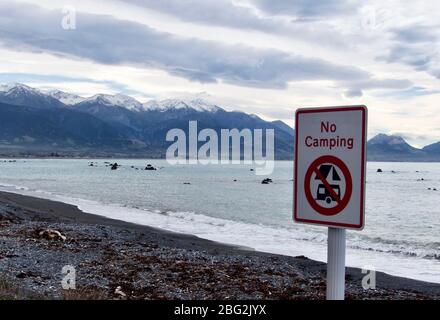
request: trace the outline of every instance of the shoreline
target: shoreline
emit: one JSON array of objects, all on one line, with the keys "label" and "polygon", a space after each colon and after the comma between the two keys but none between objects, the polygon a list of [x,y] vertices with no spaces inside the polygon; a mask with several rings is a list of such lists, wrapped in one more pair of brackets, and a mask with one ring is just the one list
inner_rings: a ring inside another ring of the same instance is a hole
[{"label": "shoreline", "polygon": [[[47,298],[75,298],[61,288],[61,269],[65,264],[75,265],[78,274],[76,295],[82,294],[81,298],[178,299],[324,299],[326,264],[303,257],[291,257],[255,251],[251,249],[214,242],[191,235],[182,234],[112,219],[83,212],[73,205],[12,193],[0,192],[0,272],[0,276],[6,277],[23,290]],[[389,275],[381,272],[376,272],[377,289],[365,291],[362,287],[362,279],[365,275],[358,268],[347,268],[347,299],[440,299],[440,284],[431,283]],[[55,229],[67,237],[67,241],[50,241],[37,237],[34,230]],[[117,293],[119,286],[124,295]]]},{"label": "shoreline", "polygon": [[[279,250],[285,246],[281,245],[275,250],[273,244],[269,247],[264,247],[260,243],[246,240],[246,236],[231,240],[231,236],[240,234],[238,228],[232,228],[233,231],[226,231],[212,230],[212,232],[201,232],[200,228],[197,229],[182,227],[175,228],[168,224],[166,220],[148,219],[149,214],[145,215],[144,210],[137,207],[129,207],[118,204],[105,204],[91,200],[86,200],[79,198],[73,198],[40,191],[30,191],[25,187],[19,187],[15,185],[4,185],[9,187],[5,189],[0,189],[0,192],[11,193],[27,197],[31,197],[54,202],[58,202],[73,206],[78,209],[80,213],[87,213],[102,218],[148,227],[166,232],[195,236],[208,241],[221,244],[232,247],[246,248],[249,250],[272,254],[292,257],[305,255],[304,252],[308,252],[307,257],[308,259],[326,263],[326,250],[326,242],[323,246],[316,248],[309,246],[306,239],[303,244],[297,243],[301,246],[306,245],[307,247],[300,250]],[[380,267],[376,267],[376,271],[380,271],[396,277],[400,277],[425,282],[440,284],[440,279],[437,272],[434,279],[434,273],[430,273],[431,277],[418,277],[416,273],[413,277],[412,270],[419,270],[419,264],[411,264],[411,261],[402,260],[400,263],[392,262],[393,268],[389,268],[384,264]],[[346,262],[347,267],[360,268],[371,265],[376,266],[376,263],[359,263],[353,262],[353,253],[351,253]],[[164,217],[169,215],[163,211],[156,210],[152,211],[148,210],[145,212],[152,212],[151,216]],[[364,254],[371,255],[370,251],[362,250],[354,254],[361,261]],[[397,272],[400,265],[407,273]],[[253,230],[252,235],[259,232],[265,232],[265,230]],[[218,236],[218,234],[225,234],[225,232],[229,232],[228,236]],[[347,246],[347,250],[353,249]],[[316,252],[321,252],[317,256]],[[192,215],[193,211],[188,213]],[[426,261],[431,262],[428,258]],[[189,221],[193,221],[192,217]]]},{"label": "shoreline", "polygon": [[[20,156],[0,155],[0,160],[38,160],[146,160],[144,161],[153,160],[167,160],[166,157],[139,156],[135,156],[121,155],[120,157],[110,156],[77,156],[79,157],[71,156],[61,156],[57,157],[49,156],[26,156],[18,155]],[[413,163],[417,164],[422,163],[440,163],[440,159],[422,159],[424,160],[416,159],[401,160],[399,159],[367,159],[366,162],[369,163]],[[276,159],[273,161],[286,162],[293,162],[294,158],[290,159]]]}]

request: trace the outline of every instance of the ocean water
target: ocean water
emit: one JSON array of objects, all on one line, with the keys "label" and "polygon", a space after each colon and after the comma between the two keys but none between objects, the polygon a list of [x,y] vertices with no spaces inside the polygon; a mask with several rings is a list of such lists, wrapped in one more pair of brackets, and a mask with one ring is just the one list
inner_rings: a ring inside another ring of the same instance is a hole
[{"label": "ocean water", "polygon": [[[326,261],[327,228],[296,224],[292,221],[293,192],[293,163],[288,161],[276,161],[274,173],[270,177],[275,183],[268,185],[261,185],[262,178],[251,171],[252,166],[242,165],[170,165],[164,160],[80,160],[24,159],[13,163],[0,161],[0,190],[56,200],[76,205],[84,211],[122,220],[195,235],[211,240],[250,247],[257,250],[293,256],[303,255],[316,260]],[[347,265],[381,271],[400,276],[440,283],[440,165],[435,163],[379,163],[369,162],[367,166],[366,225],[364,231],[347,231]],[[105,166],[104,161],[117,162],[123,166],[116,172]],[[160,169],[156,171],[142,170],[148,162]],[[98,162],[96,167],[87,166],[91,161]],[[384,173],[376,172],[379,167]]]}]

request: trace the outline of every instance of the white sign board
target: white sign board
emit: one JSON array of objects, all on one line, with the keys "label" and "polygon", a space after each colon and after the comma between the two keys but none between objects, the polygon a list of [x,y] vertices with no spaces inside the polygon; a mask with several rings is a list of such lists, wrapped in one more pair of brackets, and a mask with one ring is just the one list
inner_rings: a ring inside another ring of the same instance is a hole
[{"label": "white sign board", "polygon": [[367,111],[366,106],[352,106],[348,107],[335,107],[300,109],[296,111],[296,126],[294,187],[294,220],[298,222],[343,228],[360,229],[364,228],[366,151]]}]

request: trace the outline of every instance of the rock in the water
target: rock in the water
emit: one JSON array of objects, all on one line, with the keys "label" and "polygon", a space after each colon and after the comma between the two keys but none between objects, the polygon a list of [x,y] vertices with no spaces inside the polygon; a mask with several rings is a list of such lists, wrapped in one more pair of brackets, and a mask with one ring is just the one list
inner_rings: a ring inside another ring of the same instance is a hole
[{"label": "rock in the water", "polygon": [[379,168],[378,170],[377,168],[377,173],[382,173],[383,171],[383,170]]},{"label": "rock in the water", "polygon": [[150,164],[148,164],[145,168],[145,170],[155,170],[157,169]]},{"label": "rock in the water", "polygon": [[62,235],[58,230],[50,229],[44,229],[46,230],[41,230],[38,234],[39,237],[48,240],[53,240],[57,241],[60,240],[64,241],[66,240],[66,236]]},{"label": "rock in the water", "polygon": [[111,165],[111,170],[117,170],[119,166],[117,163],[115,163]]},{"label": "rock in the water", "polygon": [[263,180],[262,180],[261,184],[269,184],[273,182],[272,179],[268,178],[267,178]]}]

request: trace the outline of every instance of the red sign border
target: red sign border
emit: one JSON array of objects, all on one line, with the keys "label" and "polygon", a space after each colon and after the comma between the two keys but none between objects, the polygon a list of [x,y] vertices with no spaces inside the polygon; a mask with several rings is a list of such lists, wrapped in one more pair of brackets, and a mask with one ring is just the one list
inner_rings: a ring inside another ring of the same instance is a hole
[{"label": "red sign border", "polygon": [[[364,105],[354,105],[352,106],[320,107],[318,108],[301,108],[296,110],[295,115],[295,142],[294,140],[295,148],[294,171],[294,205],[293,212],[294,210],[293,218],[295,222],[312,224],[332,227],[347,228],[361,230],[364,228],[365,216],[364,207],[365,209],[365,182],[366,160],[366,136],[367,116],[368,108]],[[298,191],[298,168],[297,164],[298,154],[298,119],[300,114],[315,113],[345,112],[348,111],[362,111],[362,146],[361,164],[362,162],[361,171],[361,179],[360,202],[360,224],[349,224],[309,219],[302,219],[298,217],[297,201],[298,197],[297,189]]]}]

